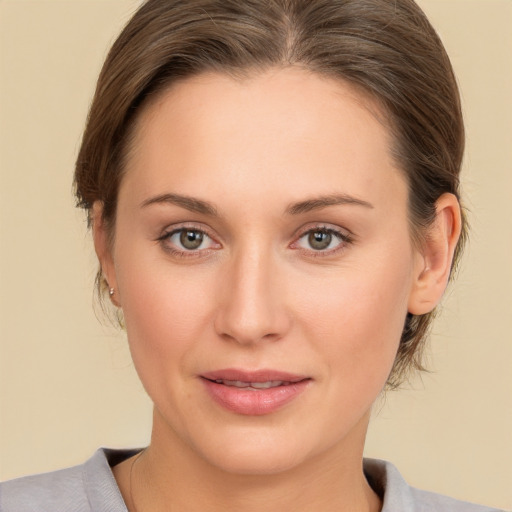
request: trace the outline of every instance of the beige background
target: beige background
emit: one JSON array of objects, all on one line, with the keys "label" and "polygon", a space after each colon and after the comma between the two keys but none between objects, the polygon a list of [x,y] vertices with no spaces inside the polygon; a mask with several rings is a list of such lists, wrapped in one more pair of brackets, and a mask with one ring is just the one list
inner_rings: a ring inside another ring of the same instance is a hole
[{"label": "beige background", "polygon": [[[133,370],[123,335],[98,323],[91,307],[95,262],[82,214],[74,210],[71,189],[73,164],[96,77],[109,44],[136,5],[136,0],[0,0],[0,248],[0,479],[49,470],[83,461],[100,445],[117,447],[142,445],[148,442],[151,408]],[[512,99],[512,2],[508,0],[424,0],[420,1],[446,43],[461,83],[468,134],[464,187],[471,212],[472,239],[458,283],[449,293],[431,343],[430,364],[433,371],[410,389],[389,395],[379,406],[369,434],[367,454],[393,460],[413,485],[512,510]]]}]

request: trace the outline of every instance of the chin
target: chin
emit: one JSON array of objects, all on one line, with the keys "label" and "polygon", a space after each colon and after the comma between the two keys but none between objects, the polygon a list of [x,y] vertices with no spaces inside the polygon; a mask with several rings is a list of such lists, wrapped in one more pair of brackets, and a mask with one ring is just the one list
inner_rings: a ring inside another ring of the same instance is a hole
[{"label": "chin", "polygon": [[273,475],[286,472],[298,467],[305,458],[304,454],[301,454],[299,449],[291,446],[287,447],[269,443],[265,448],[258,444],[251,446],[238,447],[226,450],[223,446],[210,455],[208,462],[212,465],[225,472],[231,474],[261,476],[264,475]]}]

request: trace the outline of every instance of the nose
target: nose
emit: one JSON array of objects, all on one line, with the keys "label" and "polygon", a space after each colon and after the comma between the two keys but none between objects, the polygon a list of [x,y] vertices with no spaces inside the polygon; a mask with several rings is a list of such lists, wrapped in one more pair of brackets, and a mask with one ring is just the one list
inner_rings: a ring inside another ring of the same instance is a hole
[{"label": "nose", "polygon": [[291,316],[286,306],[286,289],[284,276],[279,271],[277,263],[270,254],[266,254],[254,247],[241,250],[232,259],[223,276],[223,281],[220,285],[221,290],[215,322],[216,332],[223,338],[233,340],[240,344],[247,345],[268,341],[276,341],[280,339],[289,331],[291,324]]}]

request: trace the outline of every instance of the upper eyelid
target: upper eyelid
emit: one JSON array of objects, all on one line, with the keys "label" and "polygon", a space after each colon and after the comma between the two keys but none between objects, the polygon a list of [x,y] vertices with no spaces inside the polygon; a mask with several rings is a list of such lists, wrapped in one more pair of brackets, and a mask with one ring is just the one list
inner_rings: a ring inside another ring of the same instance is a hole
[{"label": "upper eyelid", "polygon": [[[194,225],[196,223],[189,223],[185,222],[182,225],[178,224],[174,224],[165,228],[163,232],[154,240],[163,246],[171,244],[170,237],[182,231],[189,230],[200,232],[210,239],[214,245],[222,247],[222,243],[218,241],[218,237],[213,236],[208,229]],[[194,253],[198,254],[203,251],[215,249],[211,247],[203,249],[191,250],[180,249],[179,247],[174,251],[192,254]]]},{"label": "upper eyelid", "polygon": [[195,227],[187,223],[187,225],[168,227],[164,231],[156,240],[163,250],[172,254],[177,257],[184,258],[202,257],[209,252],[218,248],[219,247],[209,247],[201,249],[189,249],[183,248],[170,241],[170,238],[180,232],[188,230],[202,232],[214,245],[223,246],[203,228]]},{"label": "upper eyelid", "polygon": [[[288,246],[291,248],[316,257],[329,257],[339,253],[355,242],[355,237],[351,231],[345,228],[328,223],[322,223],[320,222],[313,225],[305,225],[295,234],[293,242]],[[308,249],[299,246],[300,241],[308,234],[317,231],[325,231],[333,234],[340,241],[334,248],[322,250]]]},{"label": "upper eyelid", "polygon": [[174,224],[163,229],[161,234],[158,238],[163,238],[170,235],[184,230],[188,230],[197,231],[205,234],[214,240],[216,238],[211,234],[211,230],[201,225],[191,222],[192,223],[186,222]]},{"label": "upper eyelid", "polygon": [[[312,232],[319,231],[324,231],[331,234],[339,240],[340,244],[345,244],[350,243],[353,241],[351,236],[343,233],[337,230],[331,229],[326,229],[318,228],[316,229],[310,229],[306,231],[296,238],[294,242],[292,242],[291,246],[298,244],[300,241]],[[329,253],[329,250],[324,251]],[[319,253],[323,251],[318,250]]]},{"label": "upper eyelid", "polygon": [[[319,231],[322,230],[330,232],[338,236],[345,241],[349,238],[351,242],[355,238],[353,233],[347,228],[324,222],[312,222],[300,227],[293,232],[291,245],[295,244],[300,239],[307,234],[315,230]],[[210,238],[216,243],[221,244],[220,237],[214,233],[212,229],[202,224],[194,222],[188,222],[184,221],[184,222],[171,225],[164,228],[161,234],[157,239],[159,240],[186,229],[194,230],[203,233]]]},{"label": "upper eyelid", "polygon": [[297,239],[300,238],[306,234],[315,230],[320,231],[322,230],[338,234],[342,237],[349,238],[353,238],[354,234],[347,228],[338,226],[330,223],[318,222],[313,222],[302,226],[296,230],[293,236]]}]

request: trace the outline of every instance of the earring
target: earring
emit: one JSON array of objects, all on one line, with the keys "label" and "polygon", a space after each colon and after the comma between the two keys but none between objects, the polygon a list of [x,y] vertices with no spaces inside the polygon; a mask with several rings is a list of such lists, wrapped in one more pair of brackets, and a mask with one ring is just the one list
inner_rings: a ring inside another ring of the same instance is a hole
[{"label": "earring", "polygon": [[112,286],[109,290],[109,296],[112,297],[114,295],[115,291],[113,287]]}]

